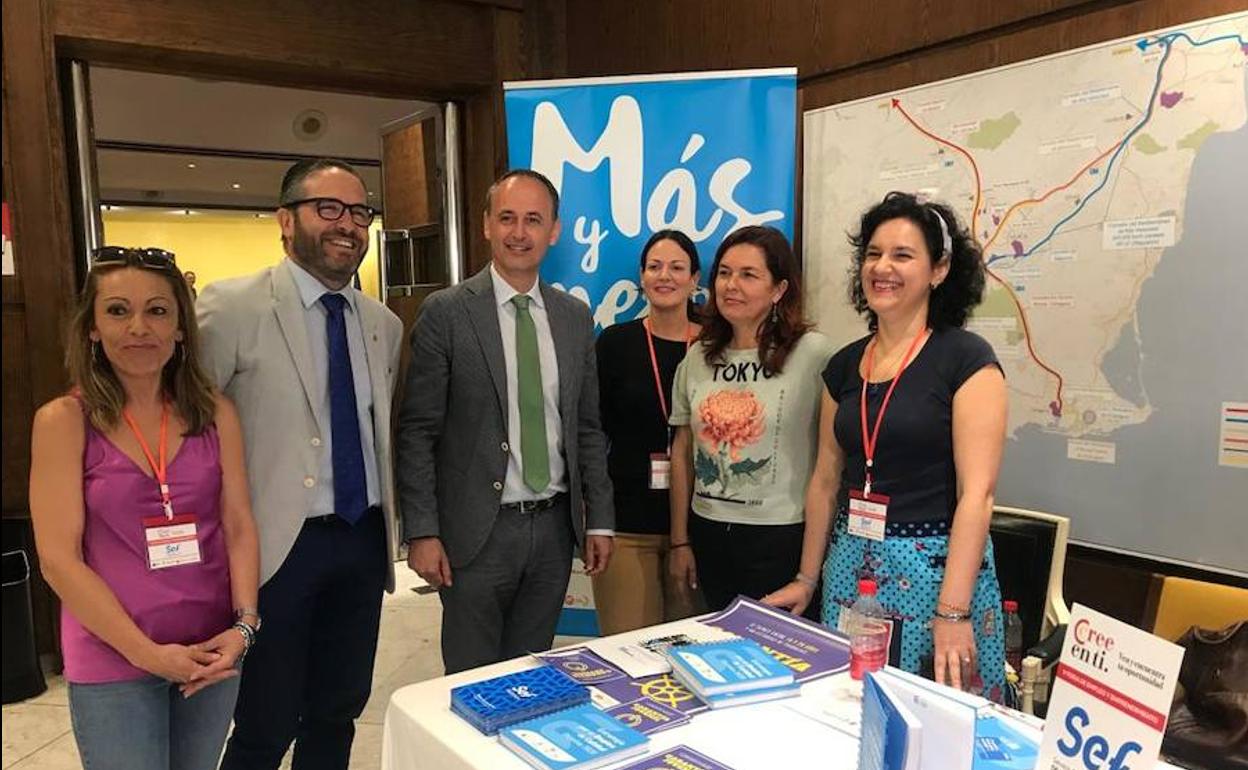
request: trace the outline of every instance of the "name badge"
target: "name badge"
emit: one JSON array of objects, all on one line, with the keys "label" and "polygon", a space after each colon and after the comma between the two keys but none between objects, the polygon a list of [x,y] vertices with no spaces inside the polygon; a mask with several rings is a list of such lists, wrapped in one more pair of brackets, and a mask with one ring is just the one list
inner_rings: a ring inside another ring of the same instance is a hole
[{"label": "name badge", "polygon": [[202,562],[198,538],[196,521],[193,514],[181,514],[170,518],[162,516],[144,518],[142,522],[144,529],[150,570],[156,570]]},{"label": "name badge", "polygon": [[670,488],[670,479],[671,465],[670,456],[666,453],[651,453],[650,458],[650,465],[649,488],[653,490],[665,490]]},{"label": "name badge", "polygon": [[888,496],[864,492],[860,490],[849,490],[848,521],[847,530],[849,534],[877,541],[883,541],[885,537],[885,527],[887,519]]}]

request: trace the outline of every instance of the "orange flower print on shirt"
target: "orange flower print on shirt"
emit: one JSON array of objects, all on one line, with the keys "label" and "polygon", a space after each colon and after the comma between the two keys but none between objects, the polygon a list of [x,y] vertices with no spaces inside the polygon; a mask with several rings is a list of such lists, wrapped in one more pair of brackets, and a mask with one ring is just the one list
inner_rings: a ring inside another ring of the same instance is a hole
[{"label": "orange flower print on shirt", "polygon": [[710,394],[699,407],[699,416],[703,424],[698,436],[711,454],[718,454],[725,448],[734,462],[740,459],[739,453],[741,449],[758,441],[764,433],[766,424],[764,407],[750,390],[722,390]]},{"label": "orange flower print on shirt", "polygon": [[718,495],[726,499],[736,499],[742,488],[759,483],[759,474],[770,465],[771,457],[743,457],[743,451],[759,442],[767,428],[766,409],[751,390],[726,389],[710,393],[698,406],[698,415],[701,426],[698,431],[698,445],[694,459],[694,474],[699,485],[698,494],[708,494],[715,484],[719,485]]}]

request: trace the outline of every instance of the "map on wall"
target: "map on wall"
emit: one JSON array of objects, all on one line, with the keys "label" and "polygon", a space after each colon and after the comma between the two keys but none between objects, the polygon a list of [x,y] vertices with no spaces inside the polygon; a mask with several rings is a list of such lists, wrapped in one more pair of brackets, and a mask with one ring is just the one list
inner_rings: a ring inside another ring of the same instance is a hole
[{"label": "map on wall", "polygon": [[997,502],[1070,515],[1073,539],[1154,556],[1248,573],[1248,127],[1248,15],[1236,13],[805,113],[805,287],[812,317],[833,340],[846,343],[865,334],[865,324],[848,303],[846,287],[851,251],[846,239],[862,212],[892,189],[919,192],[952,205],[980,243],[989,275],[985,299],[967,326],[993,344],[1005,371],[1010,395],[1009,437]]}]

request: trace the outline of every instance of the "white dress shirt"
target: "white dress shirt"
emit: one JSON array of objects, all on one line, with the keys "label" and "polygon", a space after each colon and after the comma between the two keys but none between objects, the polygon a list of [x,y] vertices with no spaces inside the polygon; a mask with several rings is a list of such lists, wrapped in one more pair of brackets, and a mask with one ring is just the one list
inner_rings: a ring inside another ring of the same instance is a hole
[{"label": "white dress shirt", "polygon": [[[503,504],[548,498],[567,490],[566,465],[563,453],[559,392],[559,374],[557,358],[544,301],[537,280],[526,292],[520,292],[507,283],[491,263],[490,271],[498,314],[504,354],[507,388],[509,458],[501,500]],[[524,482],[521,453],[520,418],[518,399],[518,372],[516,348],[516,308],[511,299],[522,293],[530,297],[529,312],[535,324],[541,371],[550,482],[545,490],[532,491]]]},{"label": "white dress shirt", "polygon": [[346,299],[344,317],[348,348],[350,354],[367,488],[368,505],[380,505],[380,490],[372,415],[373,399],[364,334],[356,302],[356,291],[349,286],[338,292],[331,292],[314,276],[288,258],[286,262],[298,289],[303,306],[309,345],[321,400],[321,417],[318,421],[320,436],[313,439],[321,442],[320,468],[307,516],[312,517],[334,513],[333,471],[327,339],[327,311],[319,299],[326,293],[339,293]]}]

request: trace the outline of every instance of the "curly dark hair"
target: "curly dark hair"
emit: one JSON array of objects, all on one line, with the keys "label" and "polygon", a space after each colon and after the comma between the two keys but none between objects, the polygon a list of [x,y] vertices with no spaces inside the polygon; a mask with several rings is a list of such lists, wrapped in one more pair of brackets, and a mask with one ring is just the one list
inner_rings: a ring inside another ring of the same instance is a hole
[{"label": "curly dark hair", "polygon": [[867,317],[869,330],[876,331],[879,320],[868,305],[862,283],[861,273],[868,245],[877,228],[886,221],[903,218],[913,223],[922,232],[933,266],[944,258],[945,225],[951,243],[949,272],[945,279],[930,293],[927,326],[934,329],[945,327],[963,327],[972,311],[982,300],[985,287],[985,269],[980,248],[947,204],[922,201],[912,193],[891,192],[862,215],[858,232],[847,237],[854,248],[854,259],[850,270],[849,298],[856,310]]},{"label": "curly dark hair", "polygon": [[709,365],[719,360],[733,338],[733,330],[730,323],[719,313],[716,295],[716,279],[721,261],[728,250],[737,245],[747,244],[756,246],[763,252],[767,269],[776,283],[787,279],[788,287],[776,305],[774,321],[769,314],[758,328],[759,358],[764,367],[773,374],[780,373],[788,356],[811,326],[805,319],[800,281],[800,265],[786,237],[778,229],[768,226],[747,226],[731,233],[722,241],[716,253],[709,277],[709,298],[703,310],[703,324],[699,339],[704,345],[704,358]]}]

